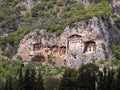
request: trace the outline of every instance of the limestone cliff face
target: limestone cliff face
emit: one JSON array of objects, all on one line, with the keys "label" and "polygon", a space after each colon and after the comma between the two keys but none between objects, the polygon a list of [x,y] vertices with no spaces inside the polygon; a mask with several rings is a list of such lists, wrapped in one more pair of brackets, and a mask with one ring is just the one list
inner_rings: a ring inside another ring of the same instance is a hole
[{"label": "limestone cliff face", "polygon": [[[110,48],[112,44],[110,43],[111,33],[109,32],[113,32],[112,37],[115,37],[116,33],[119,33],[114,31],[114,27],[109,28],[109,24],[108,24],[100,18],[94,17],[93,18],[86,20],[84,20],[78,23],[75,23],[75,27],[70,28],[69,26],[64,29],[62,34],[58,37],[56,37],[54,33],[50,33],[45,31],[46,30],[41,30],[37,29],[32,31],[23,38],[20,42],[17,55],[21,56],[22,57],[24,61],[38,61],[44,63],[51,63],[55,65],[56,66],[67,65],[76,68],[78,68],[80,64],[83,64],[91,62],[94,60],[106,59],[107,58],[111,57],[111,52]],[[113,41],[112,43],[114,43]]]}]

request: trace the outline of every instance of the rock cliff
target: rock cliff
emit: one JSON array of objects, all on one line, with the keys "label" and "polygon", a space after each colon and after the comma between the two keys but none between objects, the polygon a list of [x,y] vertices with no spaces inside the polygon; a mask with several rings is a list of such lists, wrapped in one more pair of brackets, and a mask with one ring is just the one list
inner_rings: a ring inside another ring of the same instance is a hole
[{"label": "rock cliff", "polygon": [[[98,60],[110,58],[113,56],[111,50],[113,46],[120,45],[120,30],[119,32],[120,24],[120,0],[20,0],[22,1],[16,0],[5,1],[3,0],[0,4],[1,9],[0,12],[0,20],[1,18],[0,27],[0,56],[1,58],[10,60],[11,58],[15,59],[19,56],[25,61],[35,61],[55,66],[61,66],[66,65],[74,68],[78,68],[80,64],[84,64]],[[8,13],[7,11],[11,12],[12,13]]]},{"label": "rock cliff", "polygon": [[[95,60],[99,60],[109,58],[112,56],[110,47],[113,45],[114,41],[113,40],[110,44],[111,32],[112,34],[112,38],[114,38],[116,34],[116,33],[120,34],[119,32],[115,32],[114,29],[114,27],[110,28],[109,27],[104,20],[100,19],[102,18],[93,17],[93,18],[86,20],[81,21],[77,23],[75,23],[75,26],[70,28],[69,26],[64,29],[62,33],[59,37],[56,37],[54,33],[46,32],[46,30],[40,29],[42,30],[37,29],[32,31],[23,38],[20,42],[17,55],[21,56],[24,59],[22,60],[31,61],[36,61],[44,63],[52,63],[57,66],[66,65],[76,68],[78,68],[80,64],[84,64],[87,63],[92,62]],[[119,39],[117,38],[115,39],[117,39],[116,41]]]}]

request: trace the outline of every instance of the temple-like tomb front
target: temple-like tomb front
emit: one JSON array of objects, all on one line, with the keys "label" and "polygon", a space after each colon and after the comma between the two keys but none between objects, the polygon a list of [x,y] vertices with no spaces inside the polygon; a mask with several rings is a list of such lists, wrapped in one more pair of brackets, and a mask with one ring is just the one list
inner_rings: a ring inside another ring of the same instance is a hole
[{"label": "temple-like tomb front", "polygon": [[50,50],[50,48],[46,48],[48,47],[44,48],[44,54],[47,55],[49,54]]},{"label": "temple-like tomb front", "polygon": [[57,56],[59,51],[58,50],[58,46],[54,45],[56,46],[52,46],[51,48],[53,57]]},{"label": "temple-like tomb front", "polygon": [[33,44],[33,51],[37,51],[41,50],[43,46],[42,45],[41,43],[37,43]]},{"label": "temple-like tomb front", "polygon": [[63,46],[59,48],[60,50],[60,56],[62,56],[66,55],[66,48],[67,47]]},{"label": "temple-like tomb front", "polygon": [[96,43],[93,41],[88,41],[84,42],[84,49],[83,53],[91,53],[96,51]]},{"label": "temple-like tomb front", "polygon": [[68,43],[67,47],[68,45],[68,50],[74,50],[72,49],[76,50],[81,48],[81,41],[82,43],[81,36],[79,35],[75,34],[69,37],[68,38]]}]

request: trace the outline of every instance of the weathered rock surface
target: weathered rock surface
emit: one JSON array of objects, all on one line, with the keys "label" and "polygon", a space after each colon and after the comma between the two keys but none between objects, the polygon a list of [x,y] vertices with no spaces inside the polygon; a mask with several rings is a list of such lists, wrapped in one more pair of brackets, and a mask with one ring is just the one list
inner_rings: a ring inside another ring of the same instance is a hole
[{"label": "weathered rock surface", "polygon": [[[79,66],[79,65],[91,62],[94,60],[97,60],[109,58],[111,55],[110,47],[109,42],[110,37],[111,37],[107,26],[106,25],[105,20],[103,23],[103,20],[99,18],[95,17],[92,18],[88,20],[85,20],[75,24],[75,27],[71,28],[69,26],[65,28],[62,34],[58,37],[56,37],[54,33],[50,33],[45,31],[46,30],[41,30],[37,29],[32,31],[23,38],[20,42],[17,55],[16,56],[18,55],[22,57],[24,61],[38,61],[44,63],[51,63],[56,66],[66,65],[66,64],[71,67],[78,68]],[[110,32],[114,30],[112,28]]]}]

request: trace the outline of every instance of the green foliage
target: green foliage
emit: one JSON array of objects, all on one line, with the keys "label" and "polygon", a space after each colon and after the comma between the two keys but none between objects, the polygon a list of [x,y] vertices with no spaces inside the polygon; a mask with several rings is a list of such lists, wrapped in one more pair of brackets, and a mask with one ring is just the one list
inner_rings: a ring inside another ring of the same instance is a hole
[{"label": "green foliage", "polygon": [[45,90],[58,90],[60,82],[60,80],[56,78],[46,78],[44,82],[45,88]]},{"label": "green foliage", "polygon": [[[113,15],[112,17],[113,17],[114,22],[115,22],[117,27],[120,28],[120,17],[118,16]],[[120,15],[120,14],[119,13],[119,15]]]},{"label": "green foliage", "polygon": [[114,77],[115,74],[113,68],[111,71],[110,68],[104,67],[103,69],[103,73],[102,71],[98,71],[98,75],[97,79],[98,85],[98,90],[114,90],[114,86],[112,86],[114,82],[113,81],[115,80]]},{"label": "green foliage", "polygon": [[[78,70],[74,69],[67,69],[56,77],[56,75],[53,77],[48,77],[43,79],[42,77],[52,71],[54,72],[55,70],[50,68],[50,67],[39,65],[41,64],[31,63],[25,65],[20,61],[4,61],[0,62],[1,69],[0,70],[0,81],[1,79],[0,86],[0,90],[2,87],[2,90],[119,90],[120,88],[120,84],[119,86],[120,80],[120,68],[114,69],[114,67],[110,67],[104,66],[104,68],[100,68],[96,65],[91,63],[90,64],[82,65]],[[58,70],[60,70],[64,68],[59,69],[61,68],[57,69]],[[49,70],[46,69],[48,69],[49,67]],[[62,78],[61,76],[62,74]],[[34,69],[35,68],[37,69]]]},{"label": "green foliage", "polygon": [[49,31],[58,33],[56,34],[59,35],[60,30],[61,32],[62,27],[60,25],[50,24],[46,26],[46,30]]},{"label": "green foliage", "polygon": [[101,16],[106,18],[110,18],[108,17],[111,16],[112,13],[111,12],[112,9],[110,7],[108,2],[104,1],[102,1],[102,2],[95,5],[94,4],[89,7],[86,12],[87,12],[86,16],[88,17],[95,16]]},{"label": "green foliage", "polygon": [[57,5],[61,5],[60,6],[63,4],[64,0],[58,0],[56,1]]},{"label": "green foliage", "polygon": [[119,66],[120,64],[120,60],[116,59],[117,58],[112,58],[111,60],[111,64],[115,66]]},{"label": "green foliage", "polygon": [[26,13],[24,17],[23,18],[24,22],[31,22],[33,18],[32,17],[30,13]]},{"label": "green foliage", "polygon": [[10,33],[8,37],[8,41],[13,44],[14,44],[14,43],[15,39],[14,41],[15,36],[14,33]]},{"label": "green foliage", "polygon": [[17,6],[13,8],[14,12],[26,11],[25,10],[27,9],[25,5],[20,5],[22,6]]},{"label": "green foliage", "polygon": [[22,57],[18,55],[17,54],[17,59],[20,60],[22,60]]},{"label": "green foliage", "polygon": [[39,9],[40,10],[44,10],[44,6],[46,6],[44,2],[42,2],[37,4],[32,8],[31,12],[33,17],[36,17],[38,14]]},{"label": "green foliage", "polygon": [[[77,79],[77,82],[80,89],[84,90],[88,90],[88,88],[91,90],[95,90],[95,87],[96,75],[99,69],[99,67],[97,65],[93,64],[89,63],[91,64],[88,64],[84,65],[79,68],[79,73],[78,71],[79,75]],[[88,84],[88,82],[89,82],[89,83]]]},{"label": "green foliage", "polygon": [[114,90],[119,90],[120,88],[120,84],[119,86],[120,80],[120,66],[117,70],[117,79],[116,83],[115,88]]},{"label": "green foliage", "polygon": [[2,55],[9,57],[13,56],[11,55],[11,53],[12,55],[11,50],[7,49],[9,50],[4,50],[2,53]]},{"label": "green foliage", "polygon": [[76,77],[77,73],[75,69],[67,69],[64,73],[62,78],[61,81],[59,88],[59,90],[72,90],[77,86],[74,84],[78,84],[74,82],[76,82]]},{"label": "green foliage", "polygon": [[[19,85],[19,90],[23,90],[24,86],[25,88],[24,84],[26,84],[27,87],[27,78],[28,79],[29,79],[28,81],[30,81],[29,85],[32,84],[30,87],[32,88],[33,87],[36,89],[34,90],[40,90],[38,89],[42,90],[39,88],[43,88],[43,90],[44,90],[44,87],[40,85],[44,84],[43,79],[44,78],[45,81],[46,79],[45,83],[46,81],[49,82],[47,78],[51,78],[56,77],[62,73],[66,68],[60,67],[62,68],[51,68],[46,65],[44,65],[44,66],[38,63],[30,62],[28,64],[24,64],[23,61],[19,60],[15,61],[11,60],[12,61],[0,61],[0,67],[1,65],[0,74],[0,87],[5,83],[6,79],[10,76],[13,78],[14,77],[16,77],[17,81],[16,82],[17,86],[18,84],[17,88]],[[46,83],[45,87],[47,88],[47,85],[49,88],[49,83]],[[28,71],[25,70],[29,69],[29,75],[28,74],[27,75]],[[57,79],[55,82],[57,86]],[[48,76],[51,74],[53,76]],[[26,77],[26,81],[25,82],[25,77]],[[38,68],[36,69],[33,68]],[[25,75],[26,72],[26,76]],[[34,86],[32,86],[33,84]],[[4,90],[3,88],[2,90]],[[42,77],[43,75],[43,78]],[[53,81],[54,83],[54,80]]]},{"label": "green foliage", "polygon": [[2,44],[6,44],[4,43],[6,42],[4,37],[0,37],[0,45]]},{"label": "green foliage", "polygon": [[53,8],[54,4],[55,3],[51,0],[47,2],[47,7],[49,8]]},{"label": "green foliage", "polygon": [[[45,28],[47,31],[56,32],[57,36],[58,35],[60,34],[62,29],[64,29],[65,26],[70,25],[71,25],[77,21],[77,22],[81,20],[90,18],[94,16],[98,16],[105,17],[107,20],[111,14],[112,9],[110,7],[108,2],[106,1],[102,1],[96,4],[97,3],[95,3],[91,5],[87,8],[84,8],[84,5],[80,3],[77,3],[73,0],[69,0],[65,1],[63,0],[59,0],[55,1],[49,0],[49,2],[47,1],[42,1],[38,3],[32,8],[31,12],[33,17],[36,18],[40,18],[42,23],[42,28]],[[57,29],[56,30],[56,25],[59,24],[61,28],[61,30]],[[58,15],[59,12],[59,17]],[[54,8],[55,7],[57,8]]]},{"label": "green foliage", "polygon": [[41,17],[44,17],[49,15],[49,12],[47,12],[40,10],[42,11],[38,11],[38,15]]},{"label": "green foliage", "polygon": [[59,36],[62,32],[61,28],[60,30],[59,28],[56,32],[56,36]]},{"label": "green foliage", "polygon": [[[112,13],[111,14],[111,9],[108,2],[104,1],[101,2],[97,4],[93,4],[88,7],[89,8],[84,9],[83,5],[79,4],[74,5],[72,6],[68,6],[64,8],[63,9],[61,13],[62,17],[65,18],[70,18],[70,21],[73,21],[69,24],[73,23],[78,20],[87,19],[92,17],[93,16],[101,16],[106,18],[110,18],[109,17]],[[74,14],[73,12],[74,10]]]},{"label": "green foliage", "polygon": [[12,0],[12,2],[10,2],[11,6],[13,7],[17,5],[19,1],[20,0]]},{"label": "green foliage", "polygon": [[36,82],[35,85],[34,89],[37,90],[45,90],[43,81],[42,77],[41,72],[39,72],[37,80],[37,84]]},{"label": "green foliage", "polygon": [[11,33],[8,35],[8,42],[10,42],[14,47],[18,47],[17,46],[19,42],[19,40],[20,40],[32,29],[29,27],[25,27],[19,30],[17,31],[19,32]]},{"label": "green foliage", "polygon": [[120,17],[114,16],[114,20],[115,22],[119,22],[120,21]]},{"label": "green foliage", "polygon": [[30,69],[29,68],[25,71],[24,84],[24,89],[26,90],[30,90],[34,87],[31,87],[31,83],[32,83],[30,80]]},{"label": "green foliage", "polygon": [[50,9],[50,14],[56,15],[57,14],[57,10],[53,9]]},{"label": "green foliage", "polygon": [[1,32],[8,32],[15,31],[17,29],[16,18],[16,13],[15,15],[13,9],[10,5],[10,2],[4,1],[1,2],[0,0],[0,9],[1,7],[0,12],[0,22],[1,20],[0,24]]},{"label": "green foliage", "polygon": [[114,47],[113,48],[113,54],[115,55],[116,59],[120,60],[120,46],[116,46]]}]

